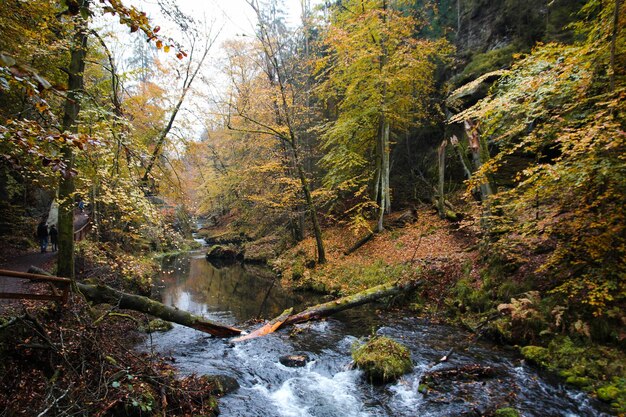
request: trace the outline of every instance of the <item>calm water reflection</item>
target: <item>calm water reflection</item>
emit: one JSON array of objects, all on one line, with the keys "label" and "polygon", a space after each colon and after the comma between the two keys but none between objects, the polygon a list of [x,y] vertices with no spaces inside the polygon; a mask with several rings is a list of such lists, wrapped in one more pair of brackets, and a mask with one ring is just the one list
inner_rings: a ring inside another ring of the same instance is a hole
[{"label": "calm water reflection", "polygon": [[162,267],[162,271],[158,278],[161,282],[158,298],[160,297],[165,304],[176,306],[181,309],[223,320],[231,324],[241,323],[250,319],[274,317],[280,314],[284,308],[303,304],[303,296],[297,296],[282,289],[277,278],[269,269],[254,265],[247,265],[243,267],[239,264],[217,266],[207,262],[202,254],[193,253],[188,255],[165,259]]}]

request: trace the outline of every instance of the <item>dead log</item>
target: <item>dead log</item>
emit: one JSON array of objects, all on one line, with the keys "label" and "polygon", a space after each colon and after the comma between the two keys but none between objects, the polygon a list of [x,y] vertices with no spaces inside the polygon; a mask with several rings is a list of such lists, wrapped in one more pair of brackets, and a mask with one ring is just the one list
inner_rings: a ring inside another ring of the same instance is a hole
[{"label": "dead log", "polygon": [[473,381],[496,377],[502,373],[501,369],[488,366],[483,366],[479,364],[469,364],[463,366],[428,372],[424,375],[424,380],[433,383],[437,383],[443,381]]},{"label": "dead log", "polygon": [[[121,309],[127,309],[149,314],[167,321],[183,325],[219,337],[229,337],[241,334],[242,330],[212,321],[200,316],[172,307],[163,304],[147,297],[126,293],[115,289],[105,285],[91,285],[76,282],[76,287],[85,297],[89,301],[98,304],[109,304],[114,305]],[[39,268],[31,267],[28,272],[50,275],[45,271]]]},{"label": "dead log", "polygon": [[290,316],[282,325],[294,324],[322,318],[339,312],[384,298],[401,294],[412,290],[418,287],[422,282],[418,280],[402,283],[389,283],[370,288],[356,294],[325,303],[313,306],[297,314]]},{"label": "dead log", "polygon": [[168,306],[147,297],[125,293],[104,285],[90,285],[77,283],[77,286],[81,293],[90,301],[99,304],[105,303],[115,305],[122,309],[133,310],[152,315],[161,319],[179,324],[220,337],[229,337],[241,334],[242,330],[229,326],[224,325],[173,307]]},{"label": "dead log", "polygon": [[373,238],[374,234],[373,232],[370,232],[358,241],[351,247],[345,251],[344,250],[344,255],[349,255],[358,249],[366,243]]},{"label": "dead log", "polygon": [[411,291],[419,286],[422,282],[417,280],[404,283],[389,283],[370,288],[356,294],[325,303],[310,307],[299,313],[285,317],[288,310],[285,310],[282,314],[251,334],[234,340],[236,341],[242,341],[269,334],[286,325],[295,324],[327,317],[338,312],[382,299],[388,297]]},{"label": "dead log", "polygon": [[[443,213],[445,219],[456,222],[460,219],[460,214],[454,211],[452,204],[446,200],[444,200]],[[435,208],[439,211],[440,207],[439,200],[434,195],[431,199],[431,202]]]},{"label": "dead log", "polygon": [[232,342],[239,342],[266,335],[272,333],[283,324],[286,319],[290,316],[293,311],[293,308],[290,308],[283,311],[280,316],[279,316],[247,335],[233,339]]}]

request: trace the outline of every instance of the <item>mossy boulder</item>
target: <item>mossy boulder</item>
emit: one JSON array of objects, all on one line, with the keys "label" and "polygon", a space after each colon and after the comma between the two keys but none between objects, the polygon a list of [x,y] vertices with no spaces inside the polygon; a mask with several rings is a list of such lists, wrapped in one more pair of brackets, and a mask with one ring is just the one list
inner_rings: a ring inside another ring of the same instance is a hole
[{"label": "mossy boulder", "polygon": [[521,348],[521,354],[530,362],[536,365],[546,367],[548,366],[550,354],[548,349],[540,346],[535,346],[532,345]]},{"label": "mossy boulder", "polygon": [[173,323],[160,319],[152,319],[148,324],[143,330],[147,333],[160,332],[167,332],[173,328]]},{"label": "mossy boulder", "polygon": [[575,376],[573,375],[566,378],[566,383],[577,387],[582,389],[592,384],[592,382],[589,377],[581,376]]},{"label": "mossy boulder", "polygon": [[597,389],[596,393],[599,399],[608,403],[610,403],[614,410],[620,413],[626,413],[626,377],[612,377],[611,383],[604,385]]},{"label": "mossy boulder", "polygon": [[243,253],[241,249],[233,245],[221,245],[217,244],[219,245],[214,245],[209,248],[206,254],[207,259],[222,260],[237,260],[243,258]]},{"label": "mossy boulder", "polygon": [[610,402],[616,399],[620,393],[620,391],[617,387],[612,385],[608,385],[600,388],[597,391],[598,398],[602,400],[603,401]]},{"label": "mossy boulder", "polygon": [[520,417],[520,413],[515,409],[510,407],[505,407],[507,408],[502,408],[495,411],[494,416],[497,417]]},{"label": "mossy boulder", "polygon": [[390,382],[411,371],[413,366],[408,348],[397,342],[389,338],[382,336],[376,336],[363,345],[355,349],[352,354],[353,359],[356,366],[364,371],[368,379],[373,383],[385,383]]},{"label": "mossy boulder", "polygon": [[210,392],[211,395],[215,395],[222,396],[234,392],[240,388],[238,381],[234,378],[230,376],[226,375],[221,375],[204,375],[200,378],[206,382],[210,383],[213,388]]}]

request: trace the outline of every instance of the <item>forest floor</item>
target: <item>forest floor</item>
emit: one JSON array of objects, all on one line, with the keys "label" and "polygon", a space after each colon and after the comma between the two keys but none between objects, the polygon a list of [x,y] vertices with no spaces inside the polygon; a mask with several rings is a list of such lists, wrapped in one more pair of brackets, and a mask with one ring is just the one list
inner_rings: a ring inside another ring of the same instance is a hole
[{"label": "forest floor", "polygon": [[389,224],[383,232],[377,233],[365,244],[351,253],[345,254],[368,230],[356,235],[346,227],[334,227],[323,230],[328,262],[309,269],[315,258],[315,241],[311,236],[285,253],[273,264],[282,271],[284,285],[298,288],[343,295],[357,292],[372,286],[400,279],[418,278],[428,280],[428,285],[423,286],[422,295],[436,305],[443,303],[443,297],[461,278],[468,277],[479,280],[479,266],[478,239],[471,227],[443,220],[430,208],[425,207],[418,210],[414,221],[398,226],[398,218],[406,214],[402,212],[393,213],[386,219]]},{"label": "forest floor", "polygon": [[[172,366],[157,355],[138,352],[135,347],[146,335],[140,324],[150,321],[145,315],[133,312],[121,312],[114,306],[106,305],[90,306],[80,294],[72,294],[67,304],[61,308],[53,302],[29,300],[0,300],[0,411],[0,415],[88,415],[101,416],[124,415],[201,415],[212,416],[217,414],[216,397],[223,392],[217,380],[202,376],[180,377]],[[99,252],[97,246],[85,241],[82,247],[88,255],[98,254],[99,260],[92,256],[81,256],[80,279],[96,274],[98,279],[111,285],[123,285],[134,266],[143,271],[145,260],[124,253],[123,262],[110,262],[116,254]],[[53,252],[40,253],[38,248],[14,249],[5,242],[0,242],[0,253],[4,255],[0,261],[0,268],[23,272],[33,265],[53,272],[57,253]],[[6,282],[10,287],[1,287],[0,291],[15,292],[42,290],[28,280],[0,279],[0,285]],[[129,264],[124,275],[110,265]],[[78,228],[85,224],[84,219],[78,218]]]}]

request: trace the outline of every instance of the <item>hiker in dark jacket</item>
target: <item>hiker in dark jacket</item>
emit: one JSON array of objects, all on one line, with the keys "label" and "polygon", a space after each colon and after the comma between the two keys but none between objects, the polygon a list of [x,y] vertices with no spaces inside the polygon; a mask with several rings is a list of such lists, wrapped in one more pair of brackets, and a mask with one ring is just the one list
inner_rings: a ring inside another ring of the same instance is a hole
[{"label": "hiker in dark jacket", "polygon": [[37,228],[37,237],[39,241],[41,250],[41,253],[45,253],[47,248],[48,242],[48,229],[45,220],[42,220],[39,224]]},{"label": "hiker in dark jacket", "polygon": [[56,225],[52,225],[49,230],[50,242],[52,247],[52,251],[57,251],[58,249],[58,232],[55,226]]}]

